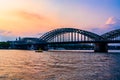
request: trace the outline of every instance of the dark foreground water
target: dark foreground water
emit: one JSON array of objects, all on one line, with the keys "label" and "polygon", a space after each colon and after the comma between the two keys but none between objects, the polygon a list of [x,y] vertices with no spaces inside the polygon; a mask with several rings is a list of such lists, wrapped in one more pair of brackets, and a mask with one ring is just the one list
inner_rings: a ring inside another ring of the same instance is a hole
[{"label": "dark foreground water", "polygon": [[120,53],[99,53],[85,52],[75,51],[71,51],[65,52],[67,51],[55,52],[49,52],[37,53],[33,51],[29,51],[9,50],[0,50],[0,80],[120,80]]}]

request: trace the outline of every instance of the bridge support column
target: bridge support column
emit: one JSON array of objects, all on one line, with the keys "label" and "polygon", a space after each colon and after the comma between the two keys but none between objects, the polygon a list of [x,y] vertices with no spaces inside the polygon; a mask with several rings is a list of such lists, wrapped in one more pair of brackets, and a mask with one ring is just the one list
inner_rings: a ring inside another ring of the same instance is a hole
[{"label": "bridge support column", "polygon": [[108,44],[106,43],[95,43],[94,50],[94,52],[108,52]]}]

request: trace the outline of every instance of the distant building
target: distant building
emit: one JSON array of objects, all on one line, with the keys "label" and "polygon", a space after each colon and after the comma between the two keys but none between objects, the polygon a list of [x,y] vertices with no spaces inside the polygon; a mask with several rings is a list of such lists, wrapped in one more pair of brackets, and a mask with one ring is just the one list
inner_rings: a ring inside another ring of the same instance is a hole
[{"label": "distant building", "polygon": [[9,41],[10,45],[10,48],[15,49],[22,49],[35,50],[40,48],[43,49],[45,44],[47,43],[39,38],[35,38],[27,37],[22,38],[18,37],[20,38],[15,40],[17,41]]}]

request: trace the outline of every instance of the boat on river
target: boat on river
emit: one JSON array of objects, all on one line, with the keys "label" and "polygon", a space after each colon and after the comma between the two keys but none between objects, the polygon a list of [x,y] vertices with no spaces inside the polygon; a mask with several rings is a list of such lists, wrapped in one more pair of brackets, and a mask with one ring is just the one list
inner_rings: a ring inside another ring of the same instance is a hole
[{"label": "boat on river", "polygon": [[43,50],[35,50],[35,52],[43,52]]},{"label": "boat on river", "polygon": [[36,52],[43,52],[43,50],[41,49],[37,50],[34,51]]}]

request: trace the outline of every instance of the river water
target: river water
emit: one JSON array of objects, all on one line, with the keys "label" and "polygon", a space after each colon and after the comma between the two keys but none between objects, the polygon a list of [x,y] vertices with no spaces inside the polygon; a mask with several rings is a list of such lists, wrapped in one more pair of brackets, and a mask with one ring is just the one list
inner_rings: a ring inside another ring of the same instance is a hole
[{"label": "river water", "polygon": [[120,80],[120,53],[115,52],[107,53],[96,53],[90,52],[72,51],[63,51],[47,52],[37,53],[33,51],[21,50],[0,50],[0,80]]}]

